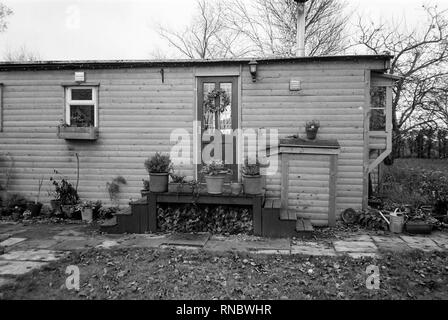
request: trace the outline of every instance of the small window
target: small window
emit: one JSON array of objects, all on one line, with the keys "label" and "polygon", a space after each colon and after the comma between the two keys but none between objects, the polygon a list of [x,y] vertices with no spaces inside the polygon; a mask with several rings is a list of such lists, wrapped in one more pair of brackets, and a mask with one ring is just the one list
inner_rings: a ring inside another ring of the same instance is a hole
[{"label": "small window", "polygon": [[66,87],[66,109],[65,113],[66,117],[66,122],[69,126],[76,127],[98,127],[98,94],[97,87],[82,87]]},{"label": "small window", "polygon": [[370,125],[370,131],[386,131],[386,87],[372,87],[370,92],[371,98],[371,104]]}]

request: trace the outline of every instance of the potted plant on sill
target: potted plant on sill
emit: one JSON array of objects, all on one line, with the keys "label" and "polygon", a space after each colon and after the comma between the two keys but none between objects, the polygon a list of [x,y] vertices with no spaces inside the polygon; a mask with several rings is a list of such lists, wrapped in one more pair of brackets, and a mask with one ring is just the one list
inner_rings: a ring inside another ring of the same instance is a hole
[{"label": "potted plant on sill", "polygon": [[244,166],[242,169],[242,173],[244,192],[246,194],[253,195],[257,195],[262,194],[262,189],[260,169],[260,164],[258,160],[255,161],[255,163],[249,163],[248,157],[245,160]]},{"label": "potted plant on sill", "polygon": [[149,188],[150,192],[161,193],[168,191],[168,180],[169,174],[172,169],[172,163],[169,155],[163,155],[157,152],[154,156],[146,160],[144,164],[148,172],[150,177],[149,184]]},{"label": "potted plant on sill", "polygon": [[207,187],[207,192],[210,194],[222,194],[223,190],[225,176],[228,174],[232,174],[232,170],[226,168],[224,164],[220,161],[212,161],[212,163],[204,164],[201,171],[205,176],[206,183]]},{"label": "potted plant on sill", "polygon": [[320,122],[316,120],[314,120],[306,122],[306,128],[305,126],[306,131],[307,139],[312,140],[314,140],[316,137],[318,130],[320,126]]},{"label": "potted plant on sill", "polygon": [[31,216],[34,217],[38,216],[40,214],[43,204],[39,202],[41,190],[43,182],[43,178],[40,178],[38,182],[38,191],[35,202],[33,203],[29,203],[28,208],[28,209],[31,213]]}]

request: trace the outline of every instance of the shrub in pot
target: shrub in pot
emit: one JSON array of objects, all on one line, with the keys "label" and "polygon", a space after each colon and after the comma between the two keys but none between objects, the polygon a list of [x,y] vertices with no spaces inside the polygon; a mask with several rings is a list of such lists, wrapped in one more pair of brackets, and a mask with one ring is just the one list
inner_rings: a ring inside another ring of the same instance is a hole
[{"label": "shrub in pot", "polygon": [[85,201],[80,204],[78,208],[81,212],[81,215],[82,221],[86,221],[87,223],[91,223],[93,220],[93,211],[96,205],[96,204],[91,201]]},{"label": "shrub in pot", "polygon": [[249,160],[246,158],[244,166],[242,169],[242,174],[244,190],[245,193],[251,195],[258,195],[262,193],[262,183],[260,171],[260,164],[257,159],[254,163],[249,163]]},{"label": "shrub in pot", "polygon": [[213,161],[210,163],[204,164],[201,172],[205,175],[205,177],[207,188],[207,192],[211,194],[222,194],[225,177],[228,174],[232,174],[232,170],[226,167],[222,162],[218,161]]},{"label": "shrub in pot", "polygon": [[168,180],[169,174],[172,169],[172,165],[171,160],[169,155],[163,155],[157,152],[154,156],[146,160],[144,164],[146,169],[148,172],[150,177],[149,184],[149,188],[150,192],[160,193],[168,191]]},{"label": "shrub in pot", "polygon": [[314,140],[316,137],[320,125],[319,121],[313,120],[306,123],[306,134],[308,139],[310,140]]},{"label": "shrub in pot", "polygon": [[[65,215],[69,218],[71,218],[75,210],[74,209],[75,205],[79,202],[79,197],[77,191],[70,182],[63,178],[59,181],[51,177],[50,180],[55,187],[55,191],[53,193],[56,201],[51,205],[55,207],[59,205]],[[60,213],[56,209],[56,214]]]},{"label": "shrub in pot", "polygon": [[146,197],[150,191],[149,192],[150,188],[149,190],[150,186],[150,184],[149,180],[142,179],[143,186],[143,190],[142,188],[141,193],[142,197]]}]

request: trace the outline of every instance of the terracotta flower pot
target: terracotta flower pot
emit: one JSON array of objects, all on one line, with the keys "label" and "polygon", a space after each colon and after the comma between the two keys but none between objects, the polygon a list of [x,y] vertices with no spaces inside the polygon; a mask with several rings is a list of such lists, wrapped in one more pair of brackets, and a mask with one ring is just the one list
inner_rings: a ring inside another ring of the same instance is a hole
[{"label": "terracotta flower pot", "polygon": [[213,175],[215,176],[206,175],[205,177],[207,188],[207,192],[210,194],[222,194],[225,177],[225,175]]},{"label": "terracotta flower pot", "polygon": [[261,179],[261,175],[251,176],[247,175],[243,175],[243,179],[244,191],[245,194],[254,195],[258,195],[262,193]]},{"label": "terracotta flower pot", "polygon": [[168,180],[169,174],[167,173],[150,173],[150,183],[149,181],[150,188],[150,192],[159,193],[167,192],[168,190]]}]

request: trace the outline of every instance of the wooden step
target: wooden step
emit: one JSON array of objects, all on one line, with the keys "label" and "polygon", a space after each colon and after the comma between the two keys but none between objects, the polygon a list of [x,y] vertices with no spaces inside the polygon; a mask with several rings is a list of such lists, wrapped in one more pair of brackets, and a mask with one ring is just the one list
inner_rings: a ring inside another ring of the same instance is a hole
[{"label": "wooden step", "polygon": [[302,218],[298,218],[296,222],[296,231],[299,232],[313,232],[314,230],[313,225],[312,227],[311,221],[310,219]]},{"label": "wooden step", "polygon": [[115,216],[132,215],[132,209],[129,205],[129,207],[127,207],[113,214]]}]

